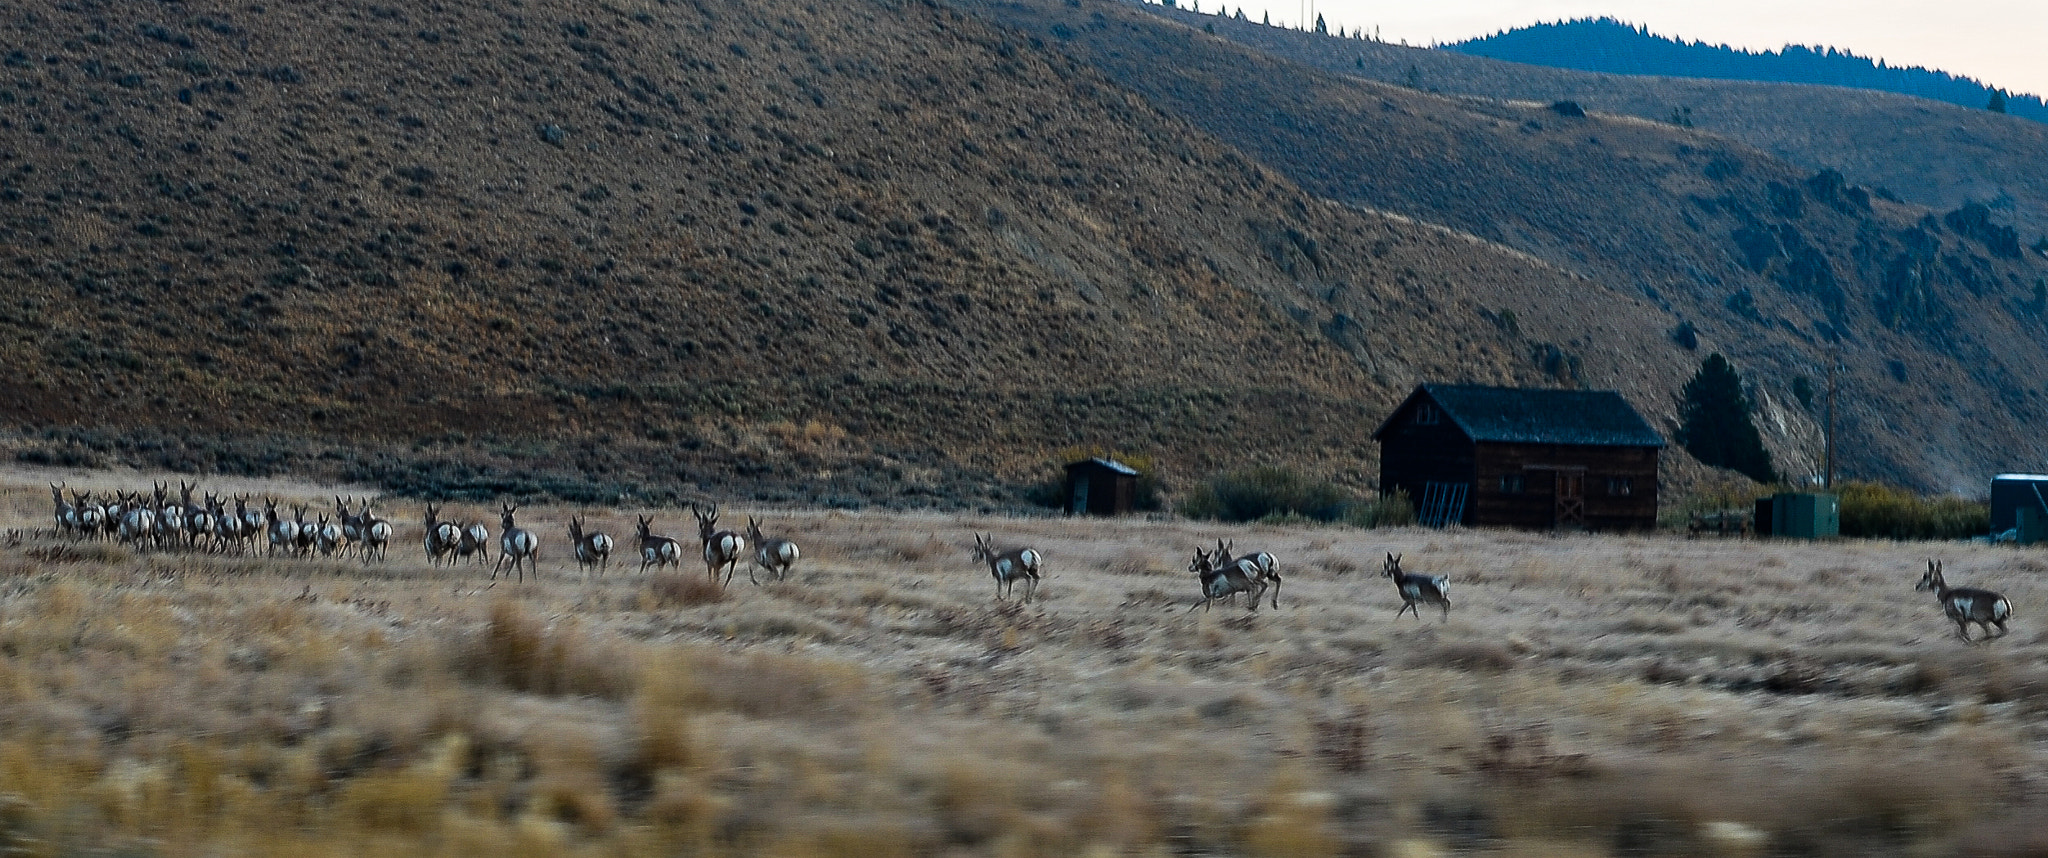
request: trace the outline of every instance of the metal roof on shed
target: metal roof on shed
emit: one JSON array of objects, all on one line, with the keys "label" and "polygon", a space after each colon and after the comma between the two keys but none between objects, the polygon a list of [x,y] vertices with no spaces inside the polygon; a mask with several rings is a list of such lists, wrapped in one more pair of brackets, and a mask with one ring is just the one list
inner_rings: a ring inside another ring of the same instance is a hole
[{"label": "metal roof on shed", "polygon": [[1663,438],[1618,392],[1511,388],[1472,385],[1422,384],[1404,401],[1372,436],[1378,440],[1419,398],[1426,397],[1442,409],[1445,415],[1474,442],[1561,444],[1565,445],[1654,447],[1667,446]]},{"label": "metal roof on shed", "polygon": [[1078,466],[1092,463],[1120,474],[1128,476],[1138,476],[1139,472],[1127,465],[1116,461],[1097,457],[1086,459],[1071,463],[1065,467],[1071,470]]}]

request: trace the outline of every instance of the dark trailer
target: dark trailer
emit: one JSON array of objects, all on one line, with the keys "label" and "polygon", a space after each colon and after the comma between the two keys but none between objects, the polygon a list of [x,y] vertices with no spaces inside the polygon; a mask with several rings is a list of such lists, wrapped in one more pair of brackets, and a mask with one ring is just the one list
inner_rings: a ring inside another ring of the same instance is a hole
[{"label": "dark trailer", "polygon": [[1656,526],[1659,455],[1666,442],[1618,392],[1505,388],[1467,385],[1421,384],[1371,436],[1382,444],[1380,491],[1405,490],[1416,505],[1419,523],[1431,526],[1454,524],[1530,529],[1649,530]]}]

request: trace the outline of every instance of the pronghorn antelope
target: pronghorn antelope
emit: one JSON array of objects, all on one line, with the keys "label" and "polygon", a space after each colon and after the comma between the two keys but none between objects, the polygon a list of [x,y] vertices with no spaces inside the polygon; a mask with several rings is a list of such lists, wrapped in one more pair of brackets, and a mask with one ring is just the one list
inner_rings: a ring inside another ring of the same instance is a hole
[{"label": "pronghorn antelope", "polygon": [[264,501],[265,529],[270,554],[276,554],[280,549],[288,554],[295,552],[298,543],[299,527],[297,523],[283,518],[277,513],[277,500],[266,497]]},{"label": "pronghorn antelope", "polygon": [[215,540],[224,552],[230,548],[238,552],[243,550],[244,524],[239,512],[232,514],[228,513],[225,506],[227,498],[207,493],[207,503],[214,521]]},{"label": "pronghorn antelope", "polygon": [[591,567],[596,566],[602,574],[608,567],[609,557],[613,549],[613,540],[609,535],[600,531],[584,532],[580,517],[572,517],[569,524],[569,535],[572,542],[573,552],[581,571],[588,572]]},{"label": "pronghorn antelope", "polygon": [[345,547],[360,546],[364,538],[362,519],[355,513],[350,512],[348,506],[340,496],[336,494],[335,499],[337,520],[341,529],[343,543]]},{"label": "pronghorn antelope", "polygon": [[672,565],[680,566],[681,550],[680,544],[677,540],[663,536],[656,536],[651,533],[651,518],[639,516],[636,532],[642,563],[640,570],[644,575],[649,565],[653,565],[658,569]]},{"label": "pronghorn antelope", "polygon": [[105,507],[93,500],[90,492],[74,492],[74,505],[77,510],[80,537],[86,539],[97,539],[102,536],[106,514]]},{"label": "pronghorn antelope", "polygon": [[[1282,579],[1277,572],[1277,559],[1269,552],[1259,551],[1236,558],[1250,562],[1256,571],[1255,578],[1262,586],[1261,591],[1269,585],[1273,592],[1272,607],[1277,609]],[[1214,568],[1220,569],[1233,561],[1232,550],[1235,541],[1229,543],[1219,540],[1213,563]]]},{"label": "pronghorn antelope", "polygon": [[53,515],[55,523],[54,535],[75,535],[80,527],[76,506],[63,498],[64,483],[50,484],[54,503]]},{"label": "pronghorn antelope", "polygon": [[709,505],[708,514],[692,503],[692,512],[698,521],[703,560],[707,563],[707,571],[714,580],[718,580],[720,568],[726,569],[722,585],[728,584],[746,547],[745,538],[729,530],[714,530],[719,513],[716,505]]},{"label": "pronghorn antelope", "polygon": [[305,516],[309,509],[309,504],[292,504],[296,533],[292,548],[295,555],[303,557],[310,555],[319,536],[319,532],[316,526],[305,521]]},{"label": "pronghorn antelope", "polygon": [[490,536],[488,528],[480,522],[472,522],[460,530],[458,539],[454,547],[455,557],[463,559],[474,558],[479,563],[489,562],[489,555],[488,551]]},{"label": "pronghorn antelope", "polygon": [[1002,599],[1013,590],[1015,581],[1021,578],[1026,581],[1027,591],[1022,601],[1030,601],[1034,594],[1040,575],[1042,555],[1033,548],[1017,548],[999,552],[995,547],[991,534],[986,540],[981,534],[975,534],[976,545],[973,552],[973,558],[987,563],[995,580],[997,598]]},{"label": "pronghorn antelope", "polygon": [[144,540],[153,538],[155,532],[156,516],[155,510],[143,503],[139,494],[132,494],[123,507],[123,512],[117,531],[117,537],[121,542],[141,547]]},{"label": "pronghorn antelope", "polygon": [[186,484],[180,479],[180,497],[184,530],[183,537],[188,547],[197,548],[202,539],[208,539],[212,537],[213,524],[209,510],[201,504],[195,504],[192,499],[193,491],[199,487],[198,483]]},{"label": "pronghorn antelope", "polygon": [[1973,622],[1982,626],[1985,637],[1977,640],[1989,640],[1992,625],[1998,628],[1998,638],[2007,634],[2006,622],[2010,616],[2010,603],[2005,597],[1987,590],[1972,588],[1950,588],[1943,579],[1941,562],[1930,559],[1922,580],[1915,588],[1919,591],[1932,591],[1940,603],[1947,617],[1957,624],[1959,637],[1969,642],[1968,625]]},{"label": "pronghorn antelope", "polygon": [[214,521],[210,504],[210,495],[204,496],[208,503],[194,504],[191,499],[192,491],[198,487],[197,482],[186,488],[181,480],[181,496],[184,508],[185,539],[188,547],[198,548],[202,540],[211,540],[214,535]]},{"label": "pronghorn antelope", "polygon": [[437,520],[439,509],[432,502],[425,505],[425,523],[424,549],[432,565],[440,565],[462,538],[461,530],[454,522]]},{"label": "pronghorn antelope", "polygon": [[365,499],[357,519],[361,529],[361,553],[366,564],[373,556],[381,561],[386,559],[388,545],[393,534],[393,527],[389,522],[375,515],[371,509],[370,502]]},{"label": "pronghorn antelope", "polygon": [[[755,566],[772,574],[777,581],[783,580],[801,555],[796,543],[785,539],[767,539],[762,533],[756,520],[749,516],[747,538],[755,544],[754,559]],[[754,581],[754,569],[750,569],[750,581]]]},{"label": "pronghorn antelope", "polygon": [[516,527],[513,521],[517,506],[506,502],[502,508],[499,562],[492,571],[492,580],[496,578],[499,569],[509,562],[511,569],[519,574],[519,580],[523,582],[524,562],[530,559],[537,575],[537,555],[538,541],[530,532]]},{"label": "pronghorn antelope", "polygon": [[1389,553],[1383,568],[1383,574],[1394,582],[1404,602],[1402,608],[1397,611],[1397,617],[1412,609],[1420,620],[1418,603],[1424,603],[1439,606],[1442,611],[1442,620],[1446,621],[1451,604],[1448,598],[1448,578],[1444,576],[1434,576],[1406,573],[1400,568],[1401,556]]},{"label": "pronghorn antelope", "polygon": [[1198,578],[1203,598],[1190,606],[1189,611],[1197,607],[1211,608],[1215,600],[1242,592],[1251,594],[1250,610],[1256,611],[1266,585],[1257,579],[1257,565],[1248,559],[1230,560],[1220,565],[1208,554],[1198,547],[1194,553],[1189,570]]},{"label": "pronghorn antelope", "polygon": [[262,512],[247,507],[248,496],[238,493],[235,497],[236,503],[236,516],[242,520],[242,538],[252,552],[258,540],[263,538],[266,522]]},{"label": "pronghorn antelope", "polygon": [[317,515],[317,523],[314,527],[314,546],[322,557],[332,557],[342,546],[343,538],[343,528],[338,524],[331,522],[325,512]]},{"label": "pronghorn antelope", "polygon": [[113,501],[105,506],[105,514],[102,521],[103,538],[111,540],[121,538],[120,528],[125,514],[134,507],[126,492],[116,490]]},{"label": "pronghorn antelope", "polygon": [[167,546],[182,536],[184,532],[183,513],[185,508],[180,504],[171,503],[168,498],[168,483],[155,485],[154,492],[156,515],[153,535],[159,547]]}]

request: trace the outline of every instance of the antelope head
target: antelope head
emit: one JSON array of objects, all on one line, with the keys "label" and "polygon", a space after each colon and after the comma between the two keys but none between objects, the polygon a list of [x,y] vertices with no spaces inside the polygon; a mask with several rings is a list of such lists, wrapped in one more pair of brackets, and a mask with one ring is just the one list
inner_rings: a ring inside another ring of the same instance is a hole
[{"label": "antelope head", "polygon": [[757,520],[753,517],[749,515],[747,533],[750,541],[758,545],[764,541]]},{"label": "antelope head", "polygon": [[191,506],[191,499],[193,490],[199,486],[196,482],[188,486],[181,478],[179,481],[181,502],[188,507]]},{"label": "antelope head", "polygon": [[517,509],[516,505],[509,502],[503,502],[501,505],[501,521],[502,529],[508,531],[514,529],[514,514]]},{"label": "antelope head", "polygon": [[1925,573],[1922,579],[1916,587],[1916,591],[1934,591],[1938,592],[1946,586],[1943,579],[1941,562],[1930,559]]},{"label": "antelope head", "polygon": [[572,516],[568,526],[568,530],[572,543],[581,543],[583,540],[582,528],[580,518]]},{"label": "antelope head", "polygon": [[693,505],[692,510],[693,514],[699,523],[700,538],[708,540],[713,536],[718,516],[717,505],[708,505],[708,513],[701,511]]},{"label": "antelope head", "polygon": [[1400,567],[1401,555],[1388,553],[1387,558],[1383,567],[1383,573],[1386,577],[1393,578],[1403,574]]},{"label": "antelope head", "polygon": [[636,532],[637,536],[643,540],[651,538],[651,519],[643,516],[636,516],[638,522]]},{"label": "antelope head", "polygon": [[65,484],[62,482],[50,485],[55,503],[61,506],[65,503],[62,494]]}]

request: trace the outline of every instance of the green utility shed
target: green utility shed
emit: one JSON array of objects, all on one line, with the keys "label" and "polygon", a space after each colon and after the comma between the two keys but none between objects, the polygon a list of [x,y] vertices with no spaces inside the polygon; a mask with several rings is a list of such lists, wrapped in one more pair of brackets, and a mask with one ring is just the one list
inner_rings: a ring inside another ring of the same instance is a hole
[{"label": "green utility shed", "polygon": [[1840,536],[1840,513],[1839,496],[1829,493],[1788,493],[1778,493],[1770,499],[1768,520],[1762,515],[1763,505],[1759,503],[1758,534],[1803,539],[1832,539]]}]

